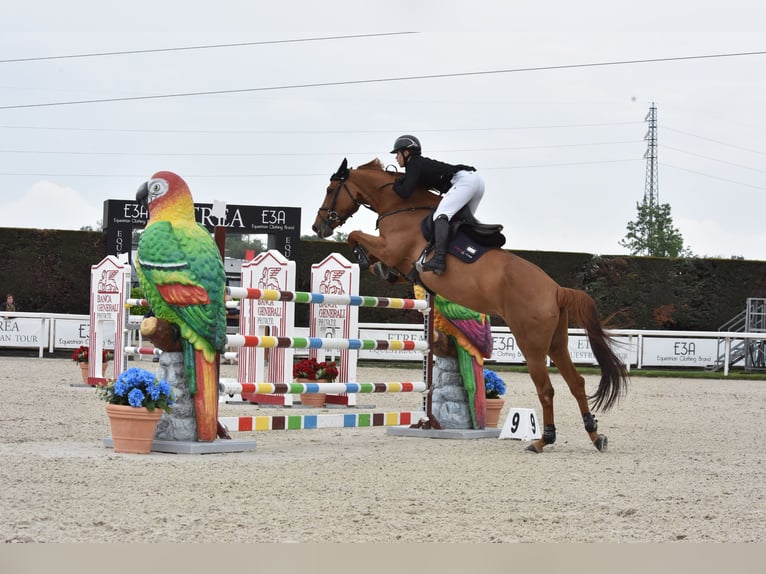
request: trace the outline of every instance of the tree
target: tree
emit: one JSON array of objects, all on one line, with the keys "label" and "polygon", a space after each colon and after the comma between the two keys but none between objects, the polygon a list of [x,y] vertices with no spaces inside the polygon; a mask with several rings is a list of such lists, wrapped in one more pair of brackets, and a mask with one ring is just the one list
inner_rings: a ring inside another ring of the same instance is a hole
[{"label": "tree", "polygon": [[254,235],[242,234],[228,234],[226,240],[226,248],[225,256],[237,259],[244,259],[247,250],[253,250],[256,255],[266,250],[261,240]]},{"label": "tree", "polygon": [[669,257],[692,256],[691,251],[684,248],[682,235],[673,225],[670,204],[664,204],[648,203],[645,199],[641,204],[637,203],[637,219],[626,224],[628,232],[619,244],[630,249],[632,255],[645,255],[659,257]]},{"label": "tree", "polygon": [[315,235],[301,235],[300,238],[301,240],[312,241],[328,241],[346,243],[348,238],[348,233],[336,231],[332,237],[328,238],[320,238]]}]

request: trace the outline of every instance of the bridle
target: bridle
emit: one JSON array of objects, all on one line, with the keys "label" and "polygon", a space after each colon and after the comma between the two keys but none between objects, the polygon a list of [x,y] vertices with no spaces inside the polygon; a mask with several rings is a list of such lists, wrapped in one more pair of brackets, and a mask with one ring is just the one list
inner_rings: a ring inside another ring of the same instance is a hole
[{"label": "bridle", "polygon": [[[332,190],[327,192],[333,194],[329,207],[320,207],[318,210],[318,216],[325,224],[329,225],[333,228],[341,226],[357,211],[359,207],[364,207],[376,213],[376,211],[369,203],[357,199],[348,187],[347,182],[350,176],[350,170],[347,166],[347,160],[344,159],[338,171],[331,176],[330,180],[338,182],[337,186]],[[338,199],[342,190],[345,190],[357,208],[346,215],[342,215],[335,210]],[[381,220],[388,216],[403,212],[422,210],[433,210],[432,206],[416,206],[396,209],[382,214],[378,214],[376,222],[376,230]],[[381,191],[385,187],[393,185],[393,181],[382,184],[376,189],[374,193]],[[326,211],[326,216],[322,214]]]},{"label": "bridle", "polygon": [[[346,215],[339,214],[335,209],[341,191],[345,190],[358,209],[362,206],[372,210],[370,205],[357,199],[351,192],[346,182],[350,174],[350,170],[346,169],[342,174],[340,170],[331,176],[331,181],[337,181],[338,183],[334,190],[330,191],[333,195],[329,207],[319,207],[318,214],[322,221],[328,224],[335,224],[334,227],[342,226],[348,218],[350,218],[356,210]],[[326,216],[322,216],[323,212],[326,212]]]}]

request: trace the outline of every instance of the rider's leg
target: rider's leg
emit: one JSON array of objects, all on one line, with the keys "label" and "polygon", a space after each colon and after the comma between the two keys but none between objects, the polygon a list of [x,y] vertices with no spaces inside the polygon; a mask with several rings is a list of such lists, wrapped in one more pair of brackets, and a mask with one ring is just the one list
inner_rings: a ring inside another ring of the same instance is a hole
[{"label": "rider's leg", "polygon": [[452,218],[464,205],[468,205],[473,214],[484,193],[484,183],[482,179],[476,172],[460,171],[453,176],[451,188],[442,198],[434,213],[434,256],[422,265],[423,271],[431,271],[438,275],[445,271],[446,263],[446,253],[449,236],[449,222]]},{"label": "rider's leg", "polygon": [[422,265],[423,271],[431,271],[438,275],[442,274],[445,270],[446,262],[446,253],[449,235],[449,220],[447,215],[442,214],[437,216],[434,222],[434,253],[433,257]]}]

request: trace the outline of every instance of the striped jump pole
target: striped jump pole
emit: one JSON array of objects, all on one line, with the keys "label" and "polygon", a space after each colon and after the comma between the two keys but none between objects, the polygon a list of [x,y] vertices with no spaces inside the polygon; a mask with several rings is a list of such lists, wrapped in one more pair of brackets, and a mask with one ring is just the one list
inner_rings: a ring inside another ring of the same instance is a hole
[{"label": "striped jump pole", "polygon": [[242,383],[229,379],[222,379],[219,383],[219,393],[228,395],[247,393],[272,394],[328,393],[384,393],[425,392],[427,387],[424,382],[398,382],[376,383],[306,382],[288,383]]},{"label": "striped jump pole", "polygon": [[327,294],[297,291],[293,292],[277,290],[237,287],[227,287],[227,294],[236,298],[242,298],[312,304],[322,304],[401,309],[411,309],[425,311],[429,309],[427,300],[417,299],[394,298],[367,296],[336,294]]},{"label": "striped jump pole", "polygon": [[129,355],[149,355],[158,356],[162,354],[162,352],[160,349],[151,347],[141,347],[129,346],[124,348],[124,352]]},{"label": "striped jump pole", "polygon": [[225,426],[229,431],[242,432],[280,430],[296,430],[330,428],[356,428],[412,425],[425,417],[425,411],[403,411],[397,412],[359,413],[327,414],[312,415],[308,414],[279,416],[275,415],[230,417],[219,417],[219,422]]},{"label": "striped jump pole", "polygon": [[264,336],[228,335],[226,339],[227,346],[234,348],[247,347],[274,348],[323,349],[379,350],[404,351],[428,351],[428,341],[400,340],[350,339],[320,338],[314,337],[284,337]]},{"label": "striped jump pole", "polygon": [[[147,355],[160,356],[163,352],[161,349],[152,347],[141,347],[129,346],[124,348],[124,352],[129,355]],[[221,357],[228,360],[235,360],[239,357],[237,352],[225,352],[221,353]]]}]

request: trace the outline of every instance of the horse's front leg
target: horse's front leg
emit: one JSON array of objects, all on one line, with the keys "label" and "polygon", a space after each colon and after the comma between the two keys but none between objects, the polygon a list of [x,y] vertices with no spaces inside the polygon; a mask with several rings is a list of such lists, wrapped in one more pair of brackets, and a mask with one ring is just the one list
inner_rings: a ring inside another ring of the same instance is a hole
[{"label": "horse's front leg", "polygon": [[[360,231],[353,231],[349,236],[347,240],[356,255],[361,270],[368,269],[373,275],[390,283],[408,283],[409,281],[391,264],[387,264],[383,258],[392,256],[386,250],[386,243],[384,239],[378,236],[369,235]],[[367,239],[371,241],[364,241]]]},{"label": "horse's front leg", "polygon": [[348,244],[351,246],[358,260],[361,270],[365,270],[378,261],[384,261],[380,254],[384,251],[385,241],[382,237],[371,235],[357,230],[350,233],[347,239]]}]

